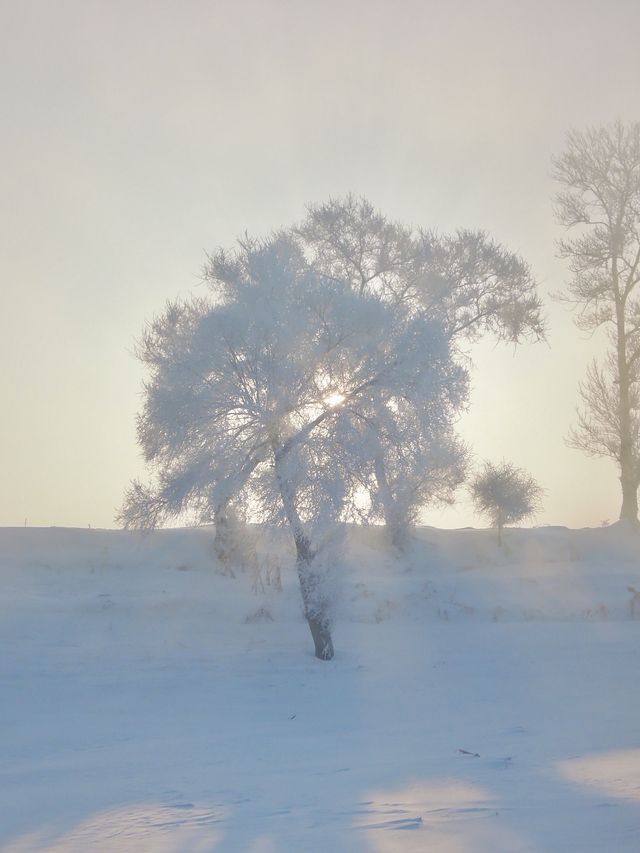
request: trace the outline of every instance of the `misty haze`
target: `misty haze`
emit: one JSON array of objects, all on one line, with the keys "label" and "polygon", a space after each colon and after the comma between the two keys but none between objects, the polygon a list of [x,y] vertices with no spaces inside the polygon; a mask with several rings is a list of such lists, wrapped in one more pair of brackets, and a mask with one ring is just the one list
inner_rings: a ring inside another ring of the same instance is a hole
[{"label": "misty haze", "polygon": [[640,614],[640,215],[639,6],[630,0],[542,2],[411,0],[316,4],[308,0],[70,2],[1,4],[3,132],[1,372],[3,397],[0,553],[2,646],[0,853],[352,853],[551,853],[640,850],[640,750],[637,721]]}]

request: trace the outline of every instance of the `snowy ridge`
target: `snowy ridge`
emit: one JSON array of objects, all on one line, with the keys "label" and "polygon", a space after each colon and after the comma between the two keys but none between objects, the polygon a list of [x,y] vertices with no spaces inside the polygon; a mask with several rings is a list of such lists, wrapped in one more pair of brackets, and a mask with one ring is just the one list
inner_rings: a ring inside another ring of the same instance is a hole
[{"label": "snowy ridge", "polygon": [[[335,604],[334,615],[339,621],[376,622],[391,620],[473,619],[479,621],[598,618],[623,619],[630,617],[633,596],[628,587],[640,588],[640,545],[634,532],[616,524],[608,528],[575,530],[565,528],[509,529],[503,548],[498,547],[493,531],[468,529],[453,531],[420,528],[411,551],[401,560],[387,548],[383,528],[349,528],[347,557],[334,571]],[[5,585],[14,584],[15,595],[24,594],[25,571],[33,571],[26,588],[29,594],[50,596],[56,587],[65,601],[84,594],[104,599],[109,598],[109,583],[131,602],[171,594],[191,606],[215,609],[222,620],[245,619],[263,607],[274,618],[297,620],[299,613],[297,580],[293,572],[294,555],[286,532],[250,526],[245,535],[246,561],[233,569],[235,577],[221,577],[212,548],[213,528],[207,527],[171,529],[142,534],[136,532],[55,528],[0,528],[0,565]],[[277,593],[272,576],[277,570],[284,590]],[[63,581],[77,575],[70,587]],[[107,608],[106,599],[95,604]]]}]

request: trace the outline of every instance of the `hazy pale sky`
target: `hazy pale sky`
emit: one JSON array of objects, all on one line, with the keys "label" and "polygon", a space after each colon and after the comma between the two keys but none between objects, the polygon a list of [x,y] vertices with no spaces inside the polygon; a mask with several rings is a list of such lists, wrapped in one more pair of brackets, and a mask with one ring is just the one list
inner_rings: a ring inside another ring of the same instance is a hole
[{"label": "hazy pale sky", "polygon": [[[561,150],[567,129],[616,120],[638,120],[640,4],[635,0],[376,1],[372,0],[233,0],[154,0],[0,0],[0,84],[2,108],[0,218],[0,447],[3,487],[0,493],[0,525],[111,526],[128,480],[144,471],[135,441],[135,414],[140,405],[142,369],[130,353],[144,323],[169,299],[197,289],[205,252],[230,243],[244,230],[258,235],[303,217],[305,204],[352,192],[365,195],[390,217],[445,231],[461,226],[483,229],[530,261],[547,302],[550,321],[549,343],[513,349],[484,342],[476,348],[471,408],[461,428],[479,458],[508,459],[529,469],[548,493],[538,522],[583,526],[617,518],[621,498],[614,464],[587,458],[563,444],[577,404],[577,384],[602,341],[584,339],[565,308],[546,299],[568,279],[566,268],[555,258],[550,157]],[[463,499],[455,510],[427,513],[426,522],[450,526],[480,523]]]}]

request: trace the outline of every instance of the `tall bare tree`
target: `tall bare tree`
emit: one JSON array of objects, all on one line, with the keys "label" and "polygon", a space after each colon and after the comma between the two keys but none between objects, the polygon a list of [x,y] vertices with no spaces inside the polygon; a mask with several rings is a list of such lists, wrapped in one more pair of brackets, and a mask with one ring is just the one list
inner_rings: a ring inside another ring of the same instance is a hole
[{"label": "tall bare tree", "polygon": [[590,331],[606,325],[611,345],[611,358],[605,368],[592,367],[580,392],[585,408],[570,438],[570,444],[593,454],[610,456],[618,462],[622,492],[621,519],[638,524],[638,488],[640,481],[635,424],[638,416],[635,384],[640,360],[640,179],[640,123],[618,123],[568,133],[565,151],[553,160],[553,175],[562,187],[555,200],[558,221],[574,235],[559,242],[560,256],[569,261],[572,278],[562,298],[580,308],[575,320],[578,327]]}]

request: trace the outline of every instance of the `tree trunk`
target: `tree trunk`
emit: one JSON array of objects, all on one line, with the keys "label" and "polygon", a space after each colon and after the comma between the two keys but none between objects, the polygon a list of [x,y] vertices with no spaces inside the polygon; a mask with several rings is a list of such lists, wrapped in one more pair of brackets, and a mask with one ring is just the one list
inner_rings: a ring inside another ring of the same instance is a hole
[{"label": "tree trunk", "polygon": [[296,548],[296,566],[300,585],[304,614],[309,626],[314,643],[316,657],[321,660],[329,660],[333,658],[334,652],[330,628],[330,621],[327,609],[327,603],[320,587],[320,578],[313,568],[315,554],[298,513],[293,489],[279,469],[281,456],[276,449],[274,456],[276,476],[285,513],[291,528]]},{"label": "tree trunk", "polygon": [[214,541],[214,550],[220,566],[220,573],[234,577],[234,573],[230,565],[234,548],[233,533],[228,513],[228,505],[224,503],[215,508],[214,515],[215,532]]},{"label": "tree trunk", "polygon": [[634,526],[638,526],[638,500],[637,496],[638,484],[634,455],[631,422],[630,381],[626,361],[626,348],[623,342],[618,344],[618,358],[620,406],[619,420],[620,424],[620,479],[622,491],[622,504],[620,514],[620,519],[629,522]]},{"label": "tree trunk", "polygon": [[638,504],[637,495],[638,485],[634,455],[631,421],[631,380],[627,355],[626,308],[626,294],[621,293],[617,260],[615,254],[612,261],[612,274],[616,300],[617,365],[618,369],[619,397],[620,453],[620,479],[623,497],[620,515],[620,519],[630,522],[633,526],[638,526]]},{"label": "tree trunk", "polygon": [[634,526],[638,526],[638,486],[633,471],[629,475],[629,469],[633,465],[625,465],[622,469],[620,478],[622,489],[622,504],[620,514],[620,520],[628,521]]},{"label": "tree trunk", "polygon": [[382,504],[386,530],[389,535],[393,548],[401,554],[406,553],[410,540],[410,528],[402,514],[388,482],[383,456],[380,453],[376,455],[374,464],[376,481],[380,498]]},{"label": "tree trunk", "polygon": [[308,623],[314,643],[316,657],[321,660],[329,660],[333,658],[334,652],[330,628],[330,622],[319,586],[319,580],[312,567],[313,556],[308,556],[308,542],[304,542],[302,549],[296,540],[297,562],[297,569],[302,597],[305,617]]},{"label": "tree trunk", "polygon": [[215,529],[214,544],[214,550],[220,564],[222,573],[233,577],[234,573],[230,566],[234,555],[238,550],[237,532],[232,523],[232,499],[244,486],[263,458],[262,453],[255,455],[250,455],[246,458],[240,471],[235,477],[230,476],[220,483],[215,499],[214,518]]}]

